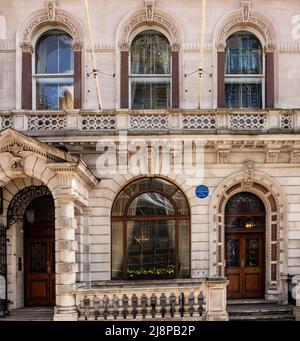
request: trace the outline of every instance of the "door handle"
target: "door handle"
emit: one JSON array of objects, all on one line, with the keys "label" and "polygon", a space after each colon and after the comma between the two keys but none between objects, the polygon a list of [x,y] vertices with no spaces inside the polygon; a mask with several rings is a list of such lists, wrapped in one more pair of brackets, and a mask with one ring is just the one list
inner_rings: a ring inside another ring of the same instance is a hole
[{"label": "door handle", "polygon": [[49,262],[47,262],[47,273],[50,274],[51,272],[51,263]]},{"label": "door handle", "polygon": [[243,258],[241,261],[241,267],[244,268],[245,266],[245,260]]}]

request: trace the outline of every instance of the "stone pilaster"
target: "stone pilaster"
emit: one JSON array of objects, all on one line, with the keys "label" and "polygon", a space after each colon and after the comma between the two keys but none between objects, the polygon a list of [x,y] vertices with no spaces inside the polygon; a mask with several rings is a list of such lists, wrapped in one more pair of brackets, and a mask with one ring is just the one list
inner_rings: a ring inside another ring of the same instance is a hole
[{"label": "stone pilaster", "polygon": [[75,290],[77,266],[75,256],[75,252],[77,249],[77,244],[75,240],[76,221],[74,215],[74,202],[72,196],[63,196],[56,199],[56,219],[55,224],[56,232],[55,230],[56,246],[56,305],[55,309],[54,320],[59,321],[72,321],[77,320],[78,316],[76,308],[75,295]]}]

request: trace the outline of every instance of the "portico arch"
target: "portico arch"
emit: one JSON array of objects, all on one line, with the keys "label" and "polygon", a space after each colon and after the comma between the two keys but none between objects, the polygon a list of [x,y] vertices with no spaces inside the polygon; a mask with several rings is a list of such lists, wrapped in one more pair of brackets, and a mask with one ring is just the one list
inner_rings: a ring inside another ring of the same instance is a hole
[{"label": "portico arch", "polygon": [[212,197],[210,205],[210,245],[209,255],[210,253],[210,276],[225,276],[225,208],[228,201],[235,195],[242,192],[252,193],[261,199],[266,209],[265,244],[265,297],[271,299],[281,301],[285,301],[283,286],[286,265],[284,256],[285,252],[285,240],[284,227],[286,226],[285,201],[282,195],[282,191],[277,183],[267,175],[257,172],[253,170],[253,163],[245,163],[245,172],[237,173],[226,179],[217,187]]}]

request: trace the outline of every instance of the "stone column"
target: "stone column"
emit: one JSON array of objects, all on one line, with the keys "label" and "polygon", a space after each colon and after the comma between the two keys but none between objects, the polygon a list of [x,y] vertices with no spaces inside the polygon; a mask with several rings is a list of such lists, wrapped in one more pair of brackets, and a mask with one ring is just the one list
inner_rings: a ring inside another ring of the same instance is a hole
[{"label": "stone column", "polygon": [[56,207],[55,211],[56,217],[55,223],[56,255],[56,304],[54,318],[55,321],[72,321],[77,320],[78,316],[76,308],[75,293],[75,289],[77,266],[75,258],[75,252],[77,249],[77,245],[75,238],[76,220],[74,216],[74,200],[72,196],[59,196],[56,200]]}]

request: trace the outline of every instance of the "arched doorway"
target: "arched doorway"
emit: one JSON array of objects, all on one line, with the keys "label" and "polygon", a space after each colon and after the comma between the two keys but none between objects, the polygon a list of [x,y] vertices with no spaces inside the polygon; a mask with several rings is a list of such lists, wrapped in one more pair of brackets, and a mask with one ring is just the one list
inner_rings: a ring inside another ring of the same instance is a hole
[{"label": "arched doorway", "polygon": [[170,182],[159,178],[142,178],[127,185],[118,195],[113,205],[112,212],[112,279],[152,279],[185,278],[190,277],[190,211],[187,199],[184,194],[177,186]]},{"label": "arched doorway", "polygon": [[247,192],[241,192],[232,196],[228,201],[225,208],[225,262],[226,260],[225,274],[229,281],[228,289],[228,298],[260,298],[264,296],[265,268],[265,239],[266,217],[266,210],[264,205],[260,198],[254,194]]},{"label": "arched doorway", "polygon": [[24,238],[24,290],[25,306],[50,306],[55,305],[55,218],[54,201],[51,195],[46,195],[33,200],[27,207],[24,214],[23,224]]}]

